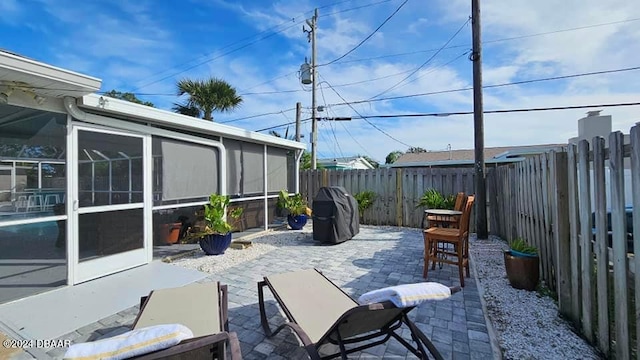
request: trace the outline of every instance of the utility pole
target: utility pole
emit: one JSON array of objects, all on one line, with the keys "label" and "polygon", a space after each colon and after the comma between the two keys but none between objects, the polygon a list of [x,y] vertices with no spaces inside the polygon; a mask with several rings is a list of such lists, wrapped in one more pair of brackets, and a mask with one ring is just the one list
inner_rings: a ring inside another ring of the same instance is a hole
[{"label": "utility pole", "polygon": [[476,231],[478,239],[488,239],[486,203],[486,186],[484,152],[483,102],[482,85],[481,33],[480,10],[480,0],[472,0],[472,53],[470,58],[473,62],[473,89],[474,111],[475,162],[475,174],[476,178],[475,182],[476,194],[475,200],[476,204]]},{"label": "utility pole", "polygon": [[312,113],[311,117],[312,123],[312,140],[311,163],[311,168],[315,170],[317,167],[317,139],[316,98],[317,73],[316,64],[316,36],[318,13],[317,7],[314,12],[314,16],[305,22],[312,28],[308,32],[310,41],[312,46],[311,67],[312,89]]},{"label": "utility pole", "polygon": [[300,102],[296,102],[296,122],[295,126],[296,126],[295,140],[299,142],[301,138],[300,128],[301,122],[301,112],[302,106]]}]

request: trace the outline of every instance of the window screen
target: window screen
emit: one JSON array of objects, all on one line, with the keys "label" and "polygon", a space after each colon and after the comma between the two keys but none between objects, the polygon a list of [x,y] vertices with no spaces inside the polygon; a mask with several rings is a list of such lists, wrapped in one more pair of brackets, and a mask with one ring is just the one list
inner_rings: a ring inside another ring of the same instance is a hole
[{"label": "window screen", "polygon": [[276,192],[285,189],[290,190],[288,187],[288,175],[290,171],[287,160],[288,152],[286,149],[272,147],[268,147],[267,152],[267,176],[268,192]]},{"label": "window screen", "polygon": [[154,137],[153,141],[154,167],[154,192],[160,195],[162,202],[199,198],[206,198],[213,193],[220,193],[218,177],[219,169],[219,150],[213,147],[163,138]]},{"label": "window screen", "polygon": [[264,189],[264,146],[259,144],[244,142],[224,138],[223,143],[226,149],[227,157],[227,189],[229,194],[238,196],[262,193]]}]

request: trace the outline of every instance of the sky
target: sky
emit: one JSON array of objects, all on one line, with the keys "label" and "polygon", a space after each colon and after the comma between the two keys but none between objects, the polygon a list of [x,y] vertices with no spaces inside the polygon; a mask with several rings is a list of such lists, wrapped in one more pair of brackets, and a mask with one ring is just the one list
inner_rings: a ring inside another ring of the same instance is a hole
[{"label": "sky", "polygon": [[[102,79],[102,93],[113,89],[131,93],[168,111],[179,99],[176,94],[176,82],[182,79],[222,78],[236,88],[243,99],[242,105],[231,113],[214,113],[214,121],[267,134],[270,127],[282,134],[295,134],[295,103],[302,103],[302,138],[310,151],[312,86],[300,83],[299,66],[311,58],[311,45],[302,27],[317,7],[317,105],[325,107],[318,117],[352,117],[351,121],[318,121],[318,159],[365,155],[383,163],[388,153],[417,146],[431,151],[474,148],[474,115],[374,118],[361,119],[366,116],[473,112],[473,92],[472,63],[469,59],[472,39],[470,0],[334,0],[264,1],[200,0],[96,0],[92,1],[50,0],[1,0],[0,7],[0,47],[33,59]],[[640,2],[636,0],[538,0],[494,0],[481,3],[482,72],[484,86],[604,71],[626,69],[640,66]],[[640,69],[487,88],[483,90],[484,111],[638,102],[640,98]],[[613,117],[613,129],[626,133],[640,118],[640,106],[623,106],[602,108],[484,114],[484,137],[485,147],[565,143],[578,132],[578,120],[592,109]]]}]

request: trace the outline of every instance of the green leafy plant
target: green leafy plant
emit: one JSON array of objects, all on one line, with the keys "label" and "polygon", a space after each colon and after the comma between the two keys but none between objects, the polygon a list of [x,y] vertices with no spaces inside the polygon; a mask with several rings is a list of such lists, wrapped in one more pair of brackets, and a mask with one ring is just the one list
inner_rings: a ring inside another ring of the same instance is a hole
[{"label": "green leafy plant", "polygon": [[376,193],[367,189],[366,191],[362,191],[357,193],[353,195],[358,203],[358,209],[361,218],[364,212],[365,211],[372,206],[374,202],[376,197]]},{"label": "green leafy plant", "polygon": [[290,196],[286,190],[280,190],[277,206],[283,209],[287,210],[290,215],[295,216],[301,215],[307,213],[307,206],[306,202],[302,197],[300,193]]},{"label": "green leafy plant", "polygon": [[[225,214],[230,201],[228,196],[216,194],[211,194],[209,198],[209,204],[204,204],[204,219],[206,226],[202,235],[215,234],[219,234],[223,235],[228,233],[233,230],[233,226],[225,220]],[[227,215],[230,217],[236,219],[240,217],[243,212],[243,208],[236,208]]]},{"label": "green leafy plant", "polygon": [[423,206],[429,209],[446,209],[453,210],[455,205],[456,195],[451,195],[445,196],[436,189],[431,188],[426,191],[420,199],[416,207],[420,207]]},{"label": "green leafy plant", "polygon": [[537,255],[538,253],[537,247],[534,246],[527,243],[524,239],[520,238],[515,238],[510,244],[510,249],[518,252],[530,255]]}]

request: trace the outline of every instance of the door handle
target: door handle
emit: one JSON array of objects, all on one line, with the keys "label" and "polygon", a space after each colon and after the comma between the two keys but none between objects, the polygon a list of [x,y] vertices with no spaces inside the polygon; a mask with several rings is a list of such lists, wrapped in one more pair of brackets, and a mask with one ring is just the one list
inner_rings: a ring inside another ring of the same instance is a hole
[{"label": "door handle", "polygon": [[76,211],[79,209],[79,202],[78,200],[74,200],[73,203],[73,210]]}]

